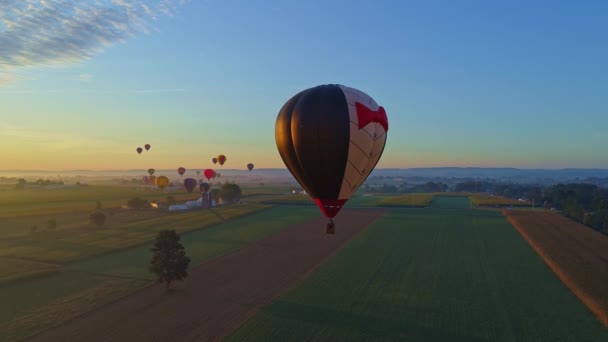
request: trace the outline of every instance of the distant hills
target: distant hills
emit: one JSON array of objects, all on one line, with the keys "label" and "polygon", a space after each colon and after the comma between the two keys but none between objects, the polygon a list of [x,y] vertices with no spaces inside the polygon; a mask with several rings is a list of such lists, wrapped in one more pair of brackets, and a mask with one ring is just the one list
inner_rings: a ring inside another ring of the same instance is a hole
[{"label": "distant hills", "polygon": [[[588,169],[580,168],[546,169],[491,168],[474,167],[433,167],[429,168],[387,168],[374,170],[369,177],[393,177],[436,180],[445,179],[493,179],[499,181],[522,183],[547,183],[608,178],[608,169]],[[67,171],[23,170],[1,170],[0,177],[32,177],[36,176],[45,177],[73,177],[77,176],[88,177],[136,177],[148,174],[143,170],[71,170]],[[253,172],[217,167],[215,169],[224,176],[252,177],[261,178],[271,177],[276,178],[292,178],[288,170],[284,168],[266,168],[254,169]],[[173,177],[178,177],[175,169],[157,169],[155,174],[164,174]],[[184,177],[195,176],[193,171],[202,169],[189,169]]]}]

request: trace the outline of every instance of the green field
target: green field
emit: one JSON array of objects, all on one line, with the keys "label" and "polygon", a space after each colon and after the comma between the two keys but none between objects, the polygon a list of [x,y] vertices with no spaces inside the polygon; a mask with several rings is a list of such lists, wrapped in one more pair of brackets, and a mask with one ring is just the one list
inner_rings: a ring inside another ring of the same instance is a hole
[{"label": "green field", "polygon": [[[199,264],[244,246],[294,224],[319,215],[318,210],[313,207],[275,207],[253,216],[224,223],[211,229],[202,230],[183,235],[181,240],[193,265]],[[150,256],[150,246],[146,245],[76,263],[70,264],[68,268],[81,271],[133,277],[139,278],[152,279],[147,267]]]},{"label": "green field", "polygon": [[608,341],[608,333],[587,309],[553,274],[503,217],[498,212],[469,209],[470,203],[467,198],[445,198],[437,197],[429,209],[388,209],[386,214],[315,271],[301,284],[262,309],[228,340],[337,340],[476,341]]},{"label": "green field", "polygon": [[[111,301],[151,283],[153,279],[148,272],[151,242],[145,245],[95,257],[82,261],[70,263],[54,270],[55,274],[12,282],[0,286],[0,340],[10,340],[24,337],[67,320],[107,302]],[[192,260],[191,267],[230,252],[290,226],[319,215],[318,210],[314,207],[275,207],[244,217],[220,223],[209,229],[198,230],[182,234],[181,241]],[[214,209],[210,213],[220,220],[216,213],[224,218],[233,218],[243,213],[241,208],[249,208],[253,205],[237,205]],[[172,224],[171,227],[179,229],[180,224]]]},{"label": "green field", "polygon": [[376,205],[386,207],[393,207],[416,208],[420,208],[428,206],[434,198],[434,194],[420,193],[422,194],[417,193],[415,194],[409,194],[396,196],[386,197]]},{"label": "green field", "polygon": [[[212,210],[203,210],[180,213],[163,213],[150,218],[112,223],[112,218],[108,219],[108,224],[102,228],[93,228],[85,226],[67,228],[24,235],[18,238],[0,238],[0,257],[19,258],[45,262],[64,263],[139,245],[153,239],[160,229],[174,229],[179,233],[207,227],[217,224],[223,221],[269,208],[269,205],[253,204],[244,204],[216,208]],[[138,211],[128,211],[127,216],[138,215]]]}]

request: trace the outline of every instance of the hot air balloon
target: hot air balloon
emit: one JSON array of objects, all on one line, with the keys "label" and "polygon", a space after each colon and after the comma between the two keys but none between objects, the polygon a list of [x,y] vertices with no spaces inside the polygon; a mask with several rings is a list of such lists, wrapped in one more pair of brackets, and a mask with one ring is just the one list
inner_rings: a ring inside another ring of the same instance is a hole
[{"label": "hot air balloon", "polygon": [[146,185],[149,181],[149,177],[147,176],[143,176],[143,180]]},{"label": "hot air balloon", "polygon": [[215,165],[216,164],[218,160],[216,160],[218,159],[214,157],[213,159],[212,157],[212,161]]},{"label": "hot air balloon", "polygon": [[197,183],[196,179],[190,178],[186,178],[184,181],[184,186],[188,193],[192,193],[195,188]]},{"label": "hot air balloon", "polygon": [[211,186],[207,183],[201,183],[199,186],[200,191],[205,193],[209,191],[210,187]]},{"label": "hot air balloon", "polygon": [[155,183],[159,188],[163,189],[167,187],[169,183],[169,179],[165,176],[160,176],[156,178]]},{"label": "hot air balloon", "polygon": [[144,146],[147,152],[151,147],[151,145],[149,144],[145,144],[145,146]]},{"label": "hot air balloon", "polygon": [[226,156],[224,155],[219,155],[217,158],[217,160],[222,167],[223,165],[226,161]]},{"label": "hot air balloon", "polygon": [[148,184],[154,185],[156,181],[156,176],[152,176],[148,177]]},{"label": "hot air balloon", "polygon": [[214,179],[215,177],[219,178],[221,175],[221,173],[214,173]]},{"label": "hot air balloon", "polygon": [[183,167],[179,167],[177,170],[177,172],[181,175],[179,176],[183,176],[183,175],[186,171],[187,170]]},{"label": "hot air balloon", "polygon": [[205,169],[203,173],[205,177],[205,179],[206,177],[208,181],[209,180],[214,176],[215,172],[214,170],[210,169]]},{"label": "hot air balloon", "polygon": [[153,175],[155,173],[155,169],[151,168],[147,170],[150,175]]},{"label": "hot air balloon", "polygon": [[333,220],[349,198],[365,180],[378,162],[384,149],[388,127],[388,122],[385,110],[366,94],[358,90],[340,85],[321,85],[303,91],[295,95],[285,103],[278,114],[275,126],[275,139],[280,156],[294,177],[313,199],[325,216],[329,218],[333,231]]},{"label": "hot air balloon", "polygon": [[249,171],[253,171],[252,170],[254,167],[255,166],[251,163],[250,163],[248,165],[247,163],[247,168]]},{"label": "hot air balloon", "polygon": [[214,173],[212,177],[214,180],[218,175],[218,173],[214,171]]},{"label": "hot air balloon", "polygon": [[201,175],[200,174],[200,170],[197,170],[196,173],[197,176]]},{"label": "hot air balloon", "polygon": [[138,154],[141,154],[143,150],[141,147],[138,147],[136,150]]}]

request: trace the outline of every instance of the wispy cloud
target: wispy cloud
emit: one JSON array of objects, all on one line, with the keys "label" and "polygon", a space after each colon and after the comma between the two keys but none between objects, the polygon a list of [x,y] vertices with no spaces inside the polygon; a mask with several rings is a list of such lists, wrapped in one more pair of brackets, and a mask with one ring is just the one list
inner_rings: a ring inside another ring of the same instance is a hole
[{"label": "wispy cloud", "polygon": [[149,33],[150,21],[162,16],[173,16],[178,7],[190,0],[10,0],[0,0],[0,86],[7,85],[20,79],[19,72],[22,68],[64,66],[84,61],[91,58],[113,44],[124,41],[142,33]]},{"label": "wispy cloud", "polygon": [[93,75],[92,74],[84,73],[86,74],[81,74],[77,76],[77,79],[82,82],[86,82],[90,81],[93,77]]}]

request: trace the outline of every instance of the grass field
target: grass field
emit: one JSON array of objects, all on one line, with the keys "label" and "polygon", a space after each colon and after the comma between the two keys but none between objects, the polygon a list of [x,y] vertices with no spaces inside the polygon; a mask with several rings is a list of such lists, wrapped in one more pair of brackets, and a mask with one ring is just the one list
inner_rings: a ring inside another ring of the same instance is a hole
[{"label": "grass field", "polygon": [[504,197],[500,196],[494,196],[483,194],[473,193],[468,196],[476,206],[510,206],[525,207],[532,206],[532,204],[525,202],[521,202],[517,200]]},{"label": "grass field", "polygon": [[384,199],[377,204],[378,206],[387,207],[401,207],[410,208],[425,207],[429,205],[434,198],[434,194],[430,194],[424,193],[420,194],[409,194],[384,198]]},{"label": "grass field", "polygon": [[[315,207],[276,207],[249,217],[224,223],[211,229],[202,230],[183,235],[181,240],[189,256],[192,260],[192,265],[196,265],[239,248],[306,219],[320,215]],[[148,279],[152,279],[147,267],[150,256],[149,246],[147,245],[71,264],[70,269],[103,274],[117,275]]]},{"label": "grass field", "polygon": [[[196,229],[205,228],[223,221],[269,208],[269,205],[253,204],[244,204],[221,207],[211,210],[204,210],[181,213],[166,213],[137,221],[112,223],[110,218],[110,222],[103,228],[62,229],[55,231],[46,231],[35,234],[28,234],[20,238],[0,239],[0,257],[20,258],[45,262],[64,263],[139,245],[153,239],[157,232],[162,229],[175,229],[179,234]],[[131,211],[132,215],[137,215],[138,211]]]},{"label": "grass field", "polygon": [[567,218],[555,213],[543,211],[506,210],[502,212],[518,231],[561,280],[582,300],[604,325],[608,327],[608,241],[607,237]]},{"label": "grass field", "polygon": [[228,340],[395,340],[424,341],[608,341],[608,333],[587,309],[553,274],[499,212],[467,209],[468,199],[460,199],[461,210],[441,209],[444,204],[451,208],[457,205],[457,201],[439,201],[430,209],[388,209],[384,216],[316,270],[299,286],[289,291],[256,314]]},{"label": "grass field", "polygon": [[0,257],[0,284],[27,278],[30,278],[53,274],[59,270],[57,265],[9,258],[4,258]]},{"label": "grass field", "polygon": [[143,190],[142,188],[128,187],[93,186],[59,189],[39,189],[11,190],[3,192],[0,198],[0,219],[36,215],[51,215],[71,213],[82,211],[89,212],[95,208],[97,199],[101,201],[104,208],[118,207],[124,204],[131,198],[138,197],[149,200],[158,200],[164,202],[167,196],[172,196],[181,201],[199,198],[200,194],[189,194],[184,191],[176,192]]},{"label": "grass field", "polygon": [[[72,318],[97,306],[129,293],[151,283],[152,278],[148,271],[151,244],[95,257],[63,266],[60,271],[48,276],[0,285],[0,340],[11,340],[29,335]],[[224,222],[210,229],[197,230],[181,235],[181,241],[192,260],[191,267],[232,251],[292,225],[319,215],[318,210],[314,207],[277,207],[262,211],[253,215]],[[225,218],[243,214],[236,208],[252,206],[244,205],[212,210]]]}]

